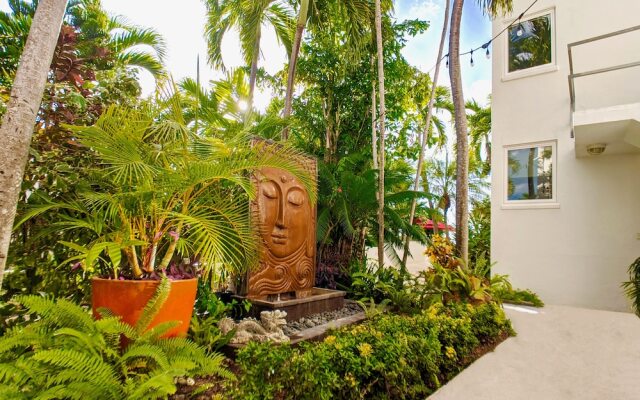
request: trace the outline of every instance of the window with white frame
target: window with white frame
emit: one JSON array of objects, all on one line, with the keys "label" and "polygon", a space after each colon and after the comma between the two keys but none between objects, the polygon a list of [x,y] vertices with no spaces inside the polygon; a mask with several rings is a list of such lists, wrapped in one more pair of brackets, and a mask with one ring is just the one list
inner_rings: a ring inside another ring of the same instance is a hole
[{"label": "window with white frame", "polygon": [[555,174],[556,152],[556,145],[554,141],[529,144],[508,146],[505,149],[505,200],[505,204],[552,203],[556,201],[556,178]]},{"label": "window with white frame", "polygon": [[518,22],[509,27],[507,41],[508,45],[507,54],[507,73],[510,74],[521,71],[537,69],[545,69],[551,66],[555,63],[554,34],[554,15],[552,10],[548,10]]}]

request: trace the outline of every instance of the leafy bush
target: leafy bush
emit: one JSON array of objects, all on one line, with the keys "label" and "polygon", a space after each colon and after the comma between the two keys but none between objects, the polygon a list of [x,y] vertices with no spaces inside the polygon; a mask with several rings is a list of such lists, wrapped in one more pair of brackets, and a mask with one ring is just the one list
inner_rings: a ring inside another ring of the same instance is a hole
[{"label": "leafy bush", "polygon": [[636,314],[640,317],[640,258],[638,258],[630,265],[628,271],[630,276],[630,280],[622,284],[628,298],[632,300],[633,304],[633,309]]},{"label": "leafy bush", "polygon": [[433,235],[431,239],[431,244],[427,249],[425,253],[429,258],[432,265],[438,264],[444,268],[453,269],[460,264],[460,260],[454,255],[454,245],[448,238],[442,235]]},{"label": "leafy bush", "polygon": [[218,297],[205,282],[199,281],[196,301],[195,306],[195,313],[191,321],[189,329],[189,338],[209,352],[217,351],[229,342],[235,334],[235,329],[224,335],[218,327],[218,322],[225,317],[234,317],[238,318],[247,313],[251,305],[250,301],[244,300],[241,304],[234,299],[227,303]]},{"label": "leafy bush", "polygon": [[170,288],[168,280],[164,279],[143,312],[136,326],[129,326],[104,308],[101,312],[103,319],[95,321],[85,309],[65,299],[57,300],[35,296],[20,296],[15,300],[26,307],[28,313],[37,314],[38,318],[25,325],[12,328],[0,340],[0,398],[23,399],[41,398],[72,399],[150,399],[165,398],[176,391],[174,378],[186,375],[217,375],[232,379],[232,374],[222,367],[223,356],[219,355],[206,355],[204,349],[184,338],[160,338],[178,322],[169,322],[147,329],[150,323],[166,299]]},{"label": "leafy bush", "polygon": [[456,374],[473,360],[474,351],[480,344],[491,344],[503,335],[514,333],[500,306],[492,303],[475,306],[467,304],[435,305],[415,316],[383,315],[357,326],[344,328],[336,331],[319,343],[306,343],[297,348],[286,345],[276,346],[266,343],[251,343],[239,352],[237,361],[241,371],[240,378],[242,383],[235,389],[237,398],[250,399],[364,399],[423,399]]},{"label": "leafy bush", "polygon": [[491,205],[490,198],[488,197],[479,201],[473,201],[473,205],[469,221],[469,259],[471,264],[475,263],[478,258],[483,257],[489,259],[491,258]]},{"label": "leafy bush", "polygon": [[494,297],[501,302],[538,307],[543,307],[544,303],[537,294],[528,289],[523,290],[521,289],[514,289],[510,287],[505,287],[493,291]]}]

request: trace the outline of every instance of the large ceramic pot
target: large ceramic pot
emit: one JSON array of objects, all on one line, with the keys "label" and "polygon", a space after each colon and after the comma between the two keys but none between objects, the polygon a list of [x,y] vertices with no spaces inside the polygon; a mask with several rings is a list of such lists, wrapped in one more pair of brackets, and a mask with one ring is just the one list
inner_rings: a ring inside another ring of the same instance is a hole
[{"label": "large ceramic pot", "polygon": [[[99,317],[97,310],[102,307],[109,308],[115,314],[121,316],[123,321],[131,325],[135,325],[139,318],[144,308],[155,292],[159,284],[159,281],[116,280],[92,278],[92,307],[94,316]],[[155,326],[163,322],[172,321],[181,321],[180,325],[168,331],[165,337],[186,336],[193,311],[197,288],[197,278],[171,281],[171,289],[168,299],[162,306],[158,315],[154,318],[149,327]]]}]

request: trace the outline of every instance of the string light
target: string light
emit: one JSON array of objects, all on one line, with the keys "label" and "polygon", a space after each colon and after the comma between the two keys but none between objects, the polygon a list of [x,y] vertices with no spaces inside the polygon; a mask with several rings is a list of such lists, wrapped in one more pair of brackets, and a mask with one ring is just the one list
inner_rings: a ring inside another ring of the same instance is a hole
[{"label": "string light", "polygon": [[[485,53],[487,58],[490,59],[490,52],[489,47],[493,41],[509,29],[517,25],[518,27],[516,34],[520,38],[524,33],[524,28],[521,21],[524,16],[539,0],[534,0],[522,13],[507,26],[494,36],[487,42],[480,46],[469,51],[464,53],[460,53],[458,56],[471,55],[471,66],[474,66],[473,52],[480,49],[484,49],[487,51]],[[446,63],[447,69],[449,66],[449,58],[450,54],[448,52],[440,59],[437,62],[428,72],[431,72],[442,60],[446,58]]]},{"label": "string light", "polygon": [[491,41],[490,41],[481,46],[484,49],[486,49],[486,55],[487,59],[490,59],[490,52],[489,47],[491,43]]}]

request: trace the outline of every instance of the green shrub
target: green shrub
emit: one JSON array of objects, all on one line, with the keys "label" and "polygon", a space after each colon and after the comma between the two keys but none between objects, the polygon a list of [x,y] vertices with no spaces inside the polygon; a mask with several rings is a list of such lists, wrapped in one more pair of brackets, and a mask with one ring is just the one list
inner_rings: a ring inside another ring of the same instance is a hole
[{"label": "green shrub", "polygon": [[357,326],[344,328],[333,332],[320,343],[306,343],[297,348],[286,345],[276,346],[266,343],[251,343],[238,353],[237,363],[241,370],[240,377],[241,384],[235,389],[237,398],[248,399],[401,399],[423,399],[472,361],[471,356],[478,345],[489,342],[505,333],[514,333],[500,306],[493,304],[484,304],[477,306],[456,304],[446,306],[436,305],[421,313],[413,316],[383,315]]},{"label": "green shrub", "polygon": [[165,278],[145,309],[136,326],[130,326],[106,310],[101,311],[103,318],[97,321],[83,308],[65,299],[54,300],[37,296],[19,296],[16,301],[26,307],[27,311],[38,316],[33,322],[12,328],[0,340],[0,399],[15,399],[52,398],[59,399],[150,399],[165,398],[176,391],[174,378],[187,375],[217,375],[233,379],[232,374],[222,367],[223,356],[219,355],[206,355],[204,349],[184,338],[160,338],[178,322],[168,322],[148,329],[149,324],[168,295],[170,288],[169,281]]},{"label": "green shrub", "polygon": [[630,280],[623,283],[623,287],[627,296],[632,302],[632,307],[636,315],[640,317],[640,258],[638,258],[629,266],[628,271]]},{"label": "green shrub", "polygon": [[508,302],[506,303],[525,305],[537,307],[543,307],[544,303],[537,294],[528,289],[525,290],[509,288],[501,288],[494,291],[494,297],[498,300],[502,302]]}]

